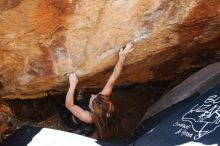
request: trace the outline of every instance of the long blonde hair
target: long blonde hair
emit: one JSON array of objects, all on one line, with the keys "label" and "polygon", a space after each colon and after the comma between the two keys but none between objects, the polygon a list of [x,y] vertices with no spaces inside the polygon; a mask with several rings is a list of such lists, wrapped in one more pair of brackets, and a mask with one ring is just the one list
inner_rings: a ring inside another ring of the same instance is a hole
[{"label": "long blonde hair", "polygon": [[116,117],[115,113],[115,109],[112,103],[109,99],[109,98],[101,94],[98,94],[96,98],[94,99],[92,103],[93,109],[93,118],[96,125],[99,139],[106,139],[118,137],[119,130],[120,126],[120,120]]}]

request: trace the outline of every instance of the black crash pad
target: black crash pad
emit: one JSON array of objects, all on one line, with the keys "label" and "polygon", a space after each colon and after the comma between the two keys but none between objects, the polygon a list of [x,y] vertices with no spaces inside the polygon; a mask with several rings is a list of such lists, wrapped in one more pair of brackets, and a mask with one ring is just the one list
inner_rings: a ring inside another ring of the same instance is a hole
[{"label": "black crash pad", "polygon": [[[220,145],[220,84],[201,95],[197,94],[182,102],[175,105],[163,112],[148,120],[144,121],[140,129],[138,129],[134,136],[136,136],[135,140],[129,146],[135,145],[136,146],[164,146],[185,145],[189,144],[194,145],[194,144],[213,145]],[[140,135],[141,131],[143,133],[144,130],[145,132],[141,137]]]}]

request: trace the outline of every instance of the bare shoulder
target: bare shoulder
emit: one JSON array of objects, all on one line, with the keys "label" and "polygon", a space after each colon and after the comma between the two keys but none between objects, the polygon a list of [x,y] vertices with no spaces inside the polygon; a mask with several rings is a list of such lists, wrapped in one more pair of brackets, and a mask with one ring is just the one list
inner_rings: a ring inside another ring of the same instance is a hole
[{"label": "bare shoulder", "polygon": [[87,117],[87,123],[94,123],[94,118],[92,117],[94,117],[92,112],[85,110],[85,112],[88,116]]}]

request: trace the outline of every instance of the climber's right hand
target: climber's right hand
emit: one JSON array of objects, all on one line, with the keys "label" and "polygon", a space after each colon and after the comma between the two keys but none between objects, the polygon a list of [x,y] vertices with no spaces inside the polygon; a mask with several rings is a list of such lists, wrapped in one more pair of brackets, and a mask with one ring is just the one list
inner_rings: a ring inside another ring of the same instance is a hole
[{"label": "climber's right hand", "polygon": [[132,46],[134,45],[131,43],[127,43],[124,49],[122,48],[120,49],[119,54],[119,59],[123,59],[124,60],[127,54],[133,51],[134,49]]},{"label": "climber's right hand", "polygon": [[78,83],[78,79],[75,73],[71,73],[69,76],[69,80],[70,86],[72,85],[76,85]]}]

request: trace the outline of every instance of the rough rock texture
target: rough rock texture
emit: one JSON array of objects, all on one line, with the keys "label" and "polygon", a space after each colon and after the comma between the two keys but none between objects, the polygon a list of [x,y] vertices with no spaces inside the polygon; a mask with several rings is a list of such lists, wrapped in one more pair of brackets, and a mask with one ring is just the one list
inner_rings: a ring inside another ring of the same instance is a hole
[{"label": "rough rock texture", "polygon": [[65,91],[68,84],[64,73],[76,72],[80,78],[80,83],[79,88],[90,87],[99,87],[103,86],[113,67],[117,59],[117,52],[126,42],[130,41],[134,42],[136,49],[128,56],[124,70],[118,83],[133,82],[143,82],[148,80],[169,79],[175,78],[177,74],[185,71],[204,66],[210,63],[214,62],[220,58],[220,0],[144,0],[0,0],[0,93],[0,97],[7,98],[34,98]]},{"label": "rough rock texture", "polygon": [[9,127],[5,120],[1,115],[0,113],[0,145],[2,141],[2,135],[7,131]]}]

